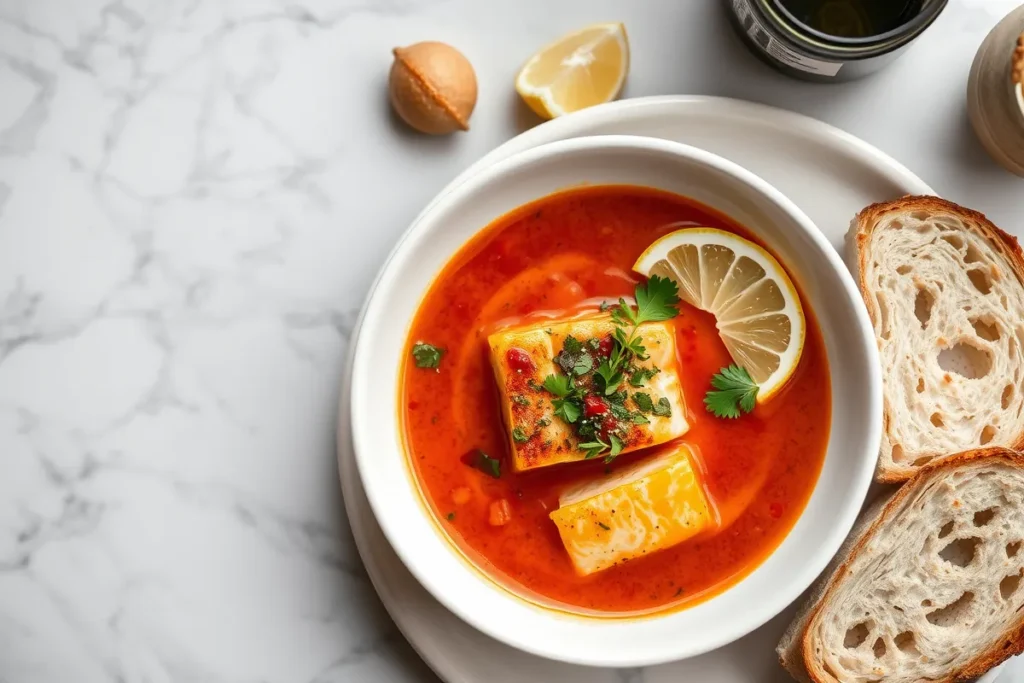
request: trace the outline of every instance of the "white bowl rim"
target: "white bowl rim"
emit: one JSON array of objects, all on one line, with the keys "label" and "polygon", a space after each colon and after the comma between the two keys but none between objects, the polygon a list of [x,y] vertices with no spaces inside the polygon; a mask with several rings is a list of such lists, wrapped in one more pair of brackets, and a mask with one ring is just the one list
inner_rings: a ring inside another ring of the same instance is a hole
[{"label": "white bowl rim", "polygon": [[[351,433],[356,464],[369,504],[386,538],[412,575],[446,608],[483,633],[516,648],[543,657],[588,666],[617,667],[647,666],[696,656],[735,641],[759,627],[790,605],[827,566],[852,528],[871,483],[876,463],[876,450],[866,449],[825,544],[790,576],[786,590],[780,590],[753,607],[717,638],[707,640],[698,645],[647,656],[591,651],[584,656],[566,656],[557,645],[535,642],[512,631],[498,629],[471,606],[454,597],[413,557],[401,531],[401,520],[388,515],[387,497],[390,492],[369,477],[365,459],[370,458],[363,414],[371,409],[358,400],[350,400]],[[394,278],[396,263],[416,246],[416,238],[430,226],[430,217],[442,214],[488,184],[519,167],[553,156],[597,147],[624,148],[680,156],[732,176],[784,211],[815,245],[839,280],[845,295],[859,305],[854,306],[861,345],[869,355],[878,357],[873,329],[856,284],[839,255],[807,215],[776,188],[752,172],[716,154],[682,143],[653,137],[626,135],[596,135],[559,140],[518,152],[483,169],[453,187],[446,187],[414,220],[388,256],[366,297],[357,339],[353,339],[351,388],[353,399],[361,390],[367,369],[364,359],[372,342],[366,332],[377,326],[381,313],[373,306],[382,288]],[[869,423],[864,426],[864,444],[880,443],[882,428],[882,381],[879,362],[874,362],[865,379],[870,397]],[[608,625],[641,621],[664,620],[687,610],[674,610],[638,619],[592,619]],[[527,604],[524,598],[515,597],[478,569],[473,572],[476,580],[489,583],[493,590],[505,592],[509,601]],[[457,553],[438,528],[438,543],[447,543],[447,553]],[[415,490],[406,453],[399,453]],[[531,608],[556,616],[563,613],[530,604]],[[588,617],[573,615],[569,618],[583,622]],[[408,332],[408,321],[404,321],[403,334]],[[390,409],[397,411],[397,400]]]}]

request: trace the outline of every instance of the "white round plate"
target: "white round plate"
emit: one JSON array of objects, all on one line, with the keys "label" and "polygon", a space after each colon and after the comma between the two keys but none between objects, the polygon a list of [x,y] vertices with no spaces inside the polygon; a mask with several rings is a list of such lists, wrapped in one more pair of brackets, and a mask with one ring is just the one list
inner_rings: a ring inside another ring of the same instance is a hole
[{"label": "white round plate", "polygon": [[[600,134],[625,134],[658,137],[693,145],[726,157],[766,179],[807,213],[838,251],[851,218],[866,205],[908,194],[934,194],[930,188],[905,167],[861,140],[814,119],[759,104],[698,95],[631,99],[598,107],[535,127],[494,150],[450,183],[445,192],[483,168],[516,152],[559,139]],[[411,575],[391,548],[373,516],[356,471],[350,435],[348,400],[351,355],[343,378],[338,433],[338,458],[344,501],[357,546],[378,594],[402,633],[440,677],[451,683],[509,683],[553,681],[568,683],[656,683],[681,680],[782,682],[791,680],[778,665],[774,649],[793,612],[792,607],[756,631],[730,645],[692,659],[627,672],[570,665],[523,653],[481,634],[440,605]],[[995,681],[995,671],[980,679],[986,683]]]}]

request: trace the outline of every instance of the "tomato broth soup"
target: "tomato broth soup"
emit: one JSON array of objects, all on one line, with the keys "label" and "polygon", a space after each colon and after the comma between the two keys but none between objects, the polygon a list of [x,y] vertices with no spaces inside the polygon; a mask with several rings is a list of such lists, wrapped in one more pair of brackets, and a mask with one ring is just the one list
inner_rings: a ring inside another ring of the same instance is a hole
[{"label": "tomato broth soup", "polygon": [[597,315],[622,297],[631,302],[636,287],[647,279],[631,271],[634,262],[657,239],[682,227],[706,225],[757,241],[746,229],[707,207],[677,195],[633,186],[599,186],[563,191],[520,208],[491,223],[462,248],[431,284],[410,327],[399,396],[404,440],[412,470],[430,510],[448,537],[482,572],[516,594],[541,604],[578,613],[611,615],[640,614],[694,604],[724,590],[757,567],[783,541],[808,501],[823,464],[829,435],[831,389],[823,336],[805,299],[801,299],[807,334],[797,367],[783,389],[750,412],[732,420],[714,415],[703,404],[714,375],[734,362],[718,333],[714,316],[680,301],[677,316],[665,322],[675,342],[674,351],[688,431],[673,441],[688,444],[695,473],[715,523],[685,541],[582,576],[573,562],[551,516],[564,492],[582,480],[613,476],[651,456],[646,448],[516,472],[487,339],[492,333],[526,323],[563,320],[589,311]]}]

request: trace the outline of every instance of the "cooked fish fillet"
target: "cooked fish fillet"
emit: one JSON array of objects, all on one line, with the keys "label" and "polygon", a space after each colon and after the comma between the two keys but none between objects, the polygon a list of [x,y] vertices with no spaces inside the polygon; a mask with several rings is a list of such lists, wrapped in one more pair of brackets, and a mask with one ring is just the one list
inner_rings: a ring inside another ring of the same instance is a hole
[{"label": "cooked fish fillet", "polygon": [[[617,328],[608,314],[561,321],[549,321],[501,331],[489,336],[490,358],[499,391],[503,417],[507,428],[513,467],[519,471],[586,459],[586,453],[579,449],[579,440],[572,425],[555,415],[554,396],[542,387],[547,376],[564,374],[554,361],[569,336],[584,343],[609,337]],[[670,408],[661,415],[648,411],[646,424],[629,424],[627,433],[622,437],[623,453],[665,442],[680,436],[688,430],[673,328],[667,323],[646,323],[637,328],[649,358],[636,364],[641,368],[657,367],[659,371],[639,390],[623,382],[630,396],[625,405],[632,410],[639,409],[633,397],[638,391],[656,402],[664,398]],[[597,352],[588,345],[587,352],[598,362]]]},{"label": "cooked fish fillet", "polygon": [[691,538],[713,524],[714,518],[693,461],[689,446],[680,443],[660,447],[659,453],[611,475],[605,475],[584,483],[562,495],[559,508],[549,515],[558,528],[563,543],[578,574],[587,575],[672,546]]}]

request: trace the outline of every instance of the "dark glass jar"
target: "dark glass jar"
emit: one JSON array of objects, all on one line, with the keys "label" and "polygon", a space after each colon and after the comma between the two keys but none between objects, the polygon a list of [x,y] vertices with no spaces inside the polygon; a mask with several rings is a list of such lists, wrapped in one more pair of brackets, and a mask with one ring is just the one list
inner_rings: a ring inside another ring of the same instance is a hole
[{"label": "dark glass jar", "polygon": [[947,4],[947,0],[725,0],[733,25],[756,55],[779,70],[801,79],[824,82],[852,80],[876,71],[896,58],[934,21]]}]

